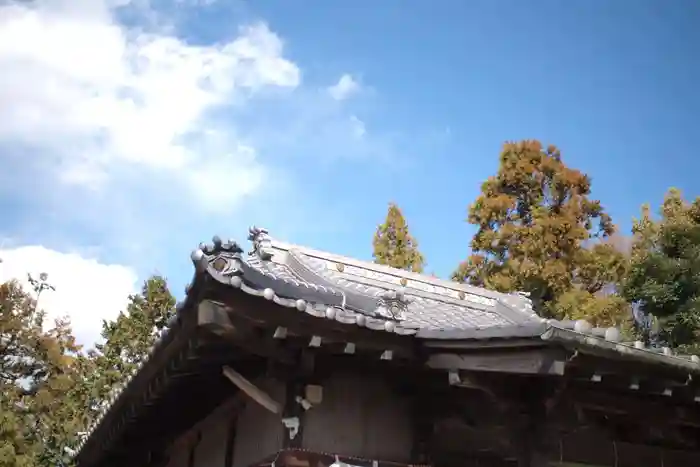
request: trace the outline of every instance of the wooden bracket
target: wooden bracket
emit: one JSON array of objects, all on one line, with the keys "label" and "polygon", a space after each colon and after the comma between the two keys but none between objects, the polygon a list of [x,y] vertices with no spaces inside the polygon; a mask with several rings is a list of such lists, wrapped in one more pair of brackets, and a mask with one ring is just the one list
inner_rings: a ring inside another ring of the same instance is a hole
[{"label": "wooden bracket", "polygon": [[282,411],[281,405],[265,392],[256,386],[230,367],[224,366],[222,370],[224,375],[245,394],[253,400],[269,411],[275,414],[280,414]]}]

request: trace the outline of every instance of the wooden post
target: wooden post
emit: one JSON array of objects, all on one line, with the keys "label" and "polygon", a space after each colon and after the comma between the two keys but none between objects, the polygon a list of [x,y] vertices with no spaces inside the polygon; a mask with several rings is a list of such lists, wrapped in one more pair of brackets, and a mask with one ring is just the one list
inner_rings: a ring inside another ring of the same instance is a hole
[{"label": "wooden post", "polygon": [[302,406],[296,398],[303,397],[304,384],[302,379],[297,377],[292,377],[286,381],[286,395],[284,409],[282,415],[283,425],[285,421],[291,425],[284,425],[283,442],[283,448],[290,449],[294,449],[301,448],[303,444],[304,410]]},{"label": "wooden post", "polygon": [[519,467],[543,467],[547,465],[546,458],[547,448],[546,437],[550,416],[559,402],[566,385],[551,385],[544,381],[501,375],[496,376],[471,373],[462,375],[458,384],[479,390],[488,395],[499,415],[506,430],[510,447]]},{"label": "wooden post", "polygon": [[542,388],[532,387],[521,387],[516,398],[511,399],[508,412],[512,412],[512,417],[508,417],[512,441],[517,460],[518,467],[543,467],[547,466],[546,457],[545,435],[547,431],[548,419],[548,400]]},{"label": "wooden post", "polygon": [[310,407],[309,403],[305,400],[306,394],[306,387],[313,378],[315,371],[315,353],[313,349],[303,349],[297,357],[298,365],[294,368],[287,368],[287,374],[285,378],[286,394],[284,406],[282,414],[282,420],[284,431],[283,448],[288,449],[299,449],[303,447],[303,437],[305,413]]},{"label": "wooden post", "polygon": [[413,430],[413,448],[411,454],[411,461],[420,464],[430,464],[431,460],[429,455],[428,446],[432,434],[433,422],[430,406],[425,402],[429,399],[422,391],[417,391],[411,401],[412,406]]},{"label": "wooden post", "polygon": [[536,426],[536,422],[528,420],[523,420],[512,430],[513,436],[512,442],[517,460],[518,467],[544,467],[547,465],[542,455],[540,428]]}]

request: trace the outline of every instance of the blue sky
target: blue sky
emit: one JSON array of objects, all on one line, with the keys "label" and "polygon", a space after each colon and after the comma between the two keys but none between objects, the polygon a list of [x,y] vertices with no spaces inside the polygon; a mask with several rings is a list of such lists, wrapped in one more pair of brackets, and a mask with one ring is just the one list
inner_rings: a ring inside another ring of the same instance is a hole
[{"label": "blue sky", "polygon": [[[643,202],[658,204],[667,188],[675,185],[689,197],[700,194],[695,174],[700,166],[692,140],[700,126],[700,4],[692,0],[579,1],[451,0],[428,2],[398,0],[338,2],[311,0],[202,1],[42,0],[32,8],[10,4],[0,5],[0,65],[11,72],[0,78],[4,108],[0,112],[0,237],[5,257],[16,258],[8,275],[24,269],[51,268],[56,278],[77,268],[100,283],[120,281],[119,292],[151,272],[167,274],[178,296],[191,273],[187,252],[214,233],[244,241],[248,224],[266,226],[274,237],[369,260],[372,235],[390,200],[399,203],[428,260],[428,271],[446,277],[467,254],[473,229],[464,221],[468,204],[477,196],[481,182],[496,171],[499,151],[503,141],[531,138],[559,146],[567,163],[593,176],[593,191],[625,233]],[[72,311],[74,297],[66,294],[59,311],[88,322],[87,311]],[[345,93],[331,92],[345,75]],[[90,270],[100,266],[106,280]]]},{"label": "blue sky", "polygon": [[[383,215],[388,200],[400,203],[428,258],[430,269],[445,277],[467,253],[472,230],[464,221],[467,204],[476,197],[481,182],[495,171],[501,142],[530,137],[560,146],[567,162],[593,176],[594,195],[599,197],[624,232],[629,230],[631,220],[643,202],[658,203],[669,186],[676,186],[692,197],[698,194],[692,141],[700,125],[700,63],[699,3],[691,1],[664,2],[644,0],[633,2],[573,1],[442,1],[436,9],[434,2],[388,1],[378,2],[360,1],[340,7],[337,2],[312,1],[298,2],[257,1],[246,12],[255,11],[288,41],[289,56],[306,66],[309,81],[322,83],[347,70],[357,74],[373,91],[358,111],[370,128],[391,140],[391,161],[374,164],[359,156],[321,167],[311,164],[297,167],[306,177],[331,183],[309,183],[306,193],[335,212],[343,212],[344,227],[332,235],[312,224],[293,240],[356,256],[367,257],[371,232]],[[337,184],[353,187],[339,190]]]}]

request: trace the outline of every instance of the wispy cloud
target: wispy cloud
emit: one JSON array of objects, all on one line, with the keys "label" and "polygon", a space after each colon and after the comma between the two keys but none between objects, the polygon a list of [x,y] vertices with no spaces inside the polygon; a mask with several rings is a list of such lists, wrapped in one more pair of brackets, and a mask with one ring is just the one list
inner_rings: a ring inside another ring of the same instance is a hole
[{"label": "wispy cloud", "polygon": [[[49,272],[58,290],[45,303],[53,317],[70,313],[83,339],[94,339],[100,320],[113,317],[136,286],[136,278],[155,271],[183,271],[173,284],[177,295],[185,281],[187,250],[209,235],[243,232],[248,222],[277,224],[279,234],[301,231],[336,214],[330,199],[311,199],[305,188],[310,166],[350,157],[377,160],[392,153],[392,141],[375,130],[355,99],[340,106],[337,101],[362,94],[358,80],[345,74],[331,87],[304,85],[302,67],[285,54],[285,43],[266,22],[254,19],[209,33],[208,41],[181,32],[184,23],[198,16],[182,13],[199,8],[218,8],[216,3],[185,0],[161,10],[155,0],[38,0],[30,2],[0,4],[0,209],[0,238],[13,238],[0,254],[7,260],[0,264],[0,280],[25,277],[24,272]],[[339,217],[330,223],[338,228],[344,223]],[[88,288],[93,295],[80,295]]]},{"label": "wispy cloud", "polygon": [[343,74],[339,79],[337,83],[329,87],[328,91],[332,98],[339,101],[344,100],[359,92],[361,88],[359,83],[349,74]]},{"label": "wispy cloud", "polygon": [[[222,109],[245,106],[247,101],[268,89],[292,91],[301,85],[300,66],[285,57],[283,42],[263,21],[239,26],[223,33],[220,39],[209,45],[188,43],[161,19],[155,23],[149,19],[161,13],[146,6],[145,2],[134,3],[127,0],[48,0],[27,4],[11,3],[0,6],[0,100],[0,141],[2,162],[14,195],[20,194],[19,180],[43,181],[24,195],[40,198],[42,203],[77,202],[93,214],[145,209],[150,203],[143,198],[158,199],[163,208],[182,206],[197,211],[236,207],[241,200],[257,193],[269,168],[260,161],[258,151],[236,129],[236,122],[215,113]],[[162,208],[145,217],[166,217]],[[127,14],[141,21],[119,22]],[[68,211],[67,218],[84,215]]]},{"label": "wispy cloud", "polygon": [[[98,187],[117,169],[130,166],[171,173],[173,181],[186,189],[211,174],[211,165],[218,164],[250,172],[252,184],[261,169],[248,151],[226,151],[235,141],[221,141],[221,146],[206,155],[199,152],[198,144],[208,138],[209,129],[217,124],[207,119],[208,111],[226,103],[237,102],[266,87],[294,88],[300,84],[300,71],[296,64],[284,58],[281,40],[263,23],[242,27],[233,40],[210,46],[192,46],[175,36],[127,29],[116,23],[109,9],[94,9],[94,8],[83,11],[73,7],[55,8],[53,3],[35,8],[11,5],[0,8],[0,95],[3,105],[0,109],[0,139],[39,149],[53,156],[56,176],[65,183]],[[232,198],[241,194],[229,189],[218,193],[197,191],[199,196],[208,193]]]}]

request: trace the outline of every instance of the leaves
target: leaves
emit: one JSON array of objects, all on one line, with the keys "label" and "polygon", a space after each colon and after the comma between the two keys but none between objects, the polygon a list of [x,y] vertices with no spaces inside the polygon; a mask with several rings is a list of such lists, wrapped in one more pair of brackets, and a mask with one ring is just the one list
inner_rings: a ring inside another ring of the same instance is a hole
[{"label": "leaves", "polygon": [[169,290],[165,278],[158,276],[153,276],[144,283],[141,293],[130,296],[126,311],[121,313],[116,320],[103,323],[102,336],[106,343],[97,346],[97,351],[94,356],[95,370],[92,376],[95,402],[99,401],[115,384],[120,383],[137,368],[147,355],[156,338],[159,331],[166,327],[168,319],[175,313],[175,300]]},{"label": "leaves", "polygon": [[481,194],[469,209],[468,221],[478,229],[471,243],[472,255],[458,267],[451,277],[455,280],[506,292],[519,291],[529,292],[537,311],[547,317],[572,318],[584,315],[596,324],[610,324],[619,322],[629,313],[625,301],[602,291],[610,284],[618,282],[626,269],[626,261],[622,252],[603,241],[614,233],[614,225],[599,201],[590,199],[591,180],[587,175],[564,164],[559,149],[551,145],[545,149],[538,141],[522,141],[515,143],[506,143],[501,154],[499,172],[483,183]]},{"label": "leaves", "polygon": [[141,293],[130,297],[127,310],[115,320],[103,324],[104,343],[95,350],[84,352],[77,346],[68,321],[59,319],[47,330],[44,320],[44,313],[38,308],[38,297],[53,290],[46,275],[41,274],[37,280],[29,280],[35,294],[31,295],[14,282],[0,285],[0,406],[0,466],[52,466],[70,464],[69,449],[78,444],[79,436],[94,420],[104,399],[113,385],[123,381],[146,355],[158,331],[165,327],[168,319],[174,312],[175,303],[163,277],[153,277],[145,282]]},{"label": "leaves", "polygon": [[[653,219],[648,206],[643,207],[641,217],[635,221],[633,228],[634,236],[630,269],[623,287],[623,293],[627,300],[637,303],[641,313],[656,318],[658,323],[657,337],[666,344],[674,347],[696,345],[700,336],[700,197],[691,203],[685,201],[678,190],[672,189],[666,194],[658,220]],[[651,329],[640,329],[643,339],[651,340]]]},{"label": "leaves", "polygon": [[14,281],[0,285],[0,384],[2,391],[0,425],[0,465],[55,465],[59,462],[68,462],[64,447],[76,442],[75,435],[82,425],[78,416],[81,412],[81,408],[70,395],[71,391],[82,384],[84,373],[76,371],[74,364],[77,348],[68,320],[57,320],[51,328],[46,329],[43,312],[39,310],[37,300],[41,293],[53,289],[47,282],[47,277],[44,273],[35,281],[30,281],[35,293],[34,298]]},{"label": "leaves", "polygon": [[384,223],[378,226],[373,241],[373,255],[376,263],[415,272],[422,272],[425,264],[423,255],[419,252],[417,241],[410,235],[408,226],[399,207],[391,202],[388,209],[387,216]]}]

